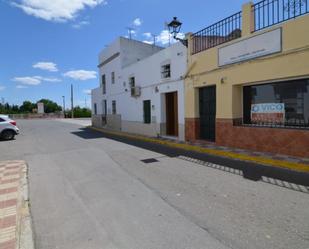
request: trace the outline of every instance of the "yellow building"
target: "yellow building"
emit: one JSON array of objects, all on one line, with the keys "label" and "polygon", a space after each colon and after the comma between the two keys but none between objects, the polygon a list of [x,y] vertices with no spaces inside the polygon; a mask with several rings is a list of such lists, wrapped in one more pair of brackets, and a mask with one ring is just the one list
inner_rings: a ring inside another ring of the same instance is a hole
[{"label": "yellow building", "polygon": [[309,157],[309,14],[309,0],[278,1],[274,0],[267,0],[254,4],[250,2],[242,6],[242,11],[231,16],[194,34],[188,34],[188,69],[185,79],[185,118],[186,140],[206,140],[213,141],[219,145],[305,157]]}]

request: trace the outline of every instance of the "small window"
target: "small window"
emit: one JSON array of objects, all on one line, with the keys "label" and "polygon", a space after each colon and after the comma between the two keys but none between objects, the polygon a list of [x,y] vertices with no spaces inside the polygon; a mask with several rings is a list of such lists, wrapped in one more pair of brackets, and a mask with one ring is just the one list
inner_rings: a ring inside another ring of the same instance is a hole
[{"label": "small window", "polygon": [[103,75],[102,76],[102,88],[103,94],[106,94],[106,78],[105,74]]},{"label": "small window", "polygon": [[94,103],[94,114],[97,115],[97,105],[98,104]]},{"label": "small window", "polygon": [[165,79],[166,78],[170,78],[171,76],[171,68],[170,64],[166,64],[166,65],[161,66],[161,78]]},{"label": "small window", "polygon": [[114,99],[112,102],[112,114],[116,114],[117,113],[116,106],[116,102]]},{"label": "small window", "polygon": [[130,77],[129,80],[129,84],[131,88],[135,87],[135,77]]},{"label": "small window", "polygon": [[111,81],[113,85],[115,82],[115,72],[112,72],[111,75]]},{"label": "small window", "polygon": [[147,100],[143,101],[144,119],[144,123],[149,124],[151,123],[151,102],[150,100]]}]

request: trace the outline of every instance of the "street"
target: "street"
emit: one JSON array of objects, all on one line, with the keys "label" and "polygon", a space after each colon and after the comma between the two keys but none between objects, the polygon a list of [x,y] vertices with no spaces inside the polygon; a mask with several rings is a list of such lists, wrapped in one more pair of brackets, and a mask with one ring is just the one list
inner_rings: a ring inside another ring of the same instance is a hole
[{"label": "street", "polygon": [[[22,133],[13,141],[0,141],[0,160],[25,160],[29,166],[30,201],[36,248],[41,249],[224,249],[309,249],[309,194],[262,182],[249,181],[239,175],[230,173],[178,158],[173,158],[154,152],[106,138],[102,135],[83,128],[88,123],[80,120],[73,121],[51,120],[17,120]],[[158,161],[146,164],[140,160],[154,158]]]}]

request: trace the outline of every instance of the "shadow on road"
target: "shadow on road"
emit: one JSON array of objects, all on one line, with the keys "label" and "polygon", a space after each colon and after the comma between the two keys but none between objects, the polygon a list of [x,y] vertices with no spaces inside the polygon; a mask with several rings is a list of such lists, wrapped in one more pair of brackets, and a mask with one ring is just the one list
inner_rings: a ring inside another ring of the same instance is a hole
[{"label": "shadow on road", "polygon": [[209,154],[185,150],[164,145],[121,136],[97,131],[85,127],[78,129],[81,131],[71,132],[71,133],[84,139],[106,138],[141,148],[159,153],[169,157],[177,157],[181,159],[197,163],[202,165],[242,176],[249,180],[260,181],[297,191],[309,193],[309,173],[298,172],[283,168],[268,166],[250,162],[237,160],[229,158],[211,155]]},{"label": "shadow on road", "polygon": [[70,133],[84,139],[94,139],[106,137],[100,132],[96,131],[85,128],[80,128],[79,130],[81,131],[75,131]]}]

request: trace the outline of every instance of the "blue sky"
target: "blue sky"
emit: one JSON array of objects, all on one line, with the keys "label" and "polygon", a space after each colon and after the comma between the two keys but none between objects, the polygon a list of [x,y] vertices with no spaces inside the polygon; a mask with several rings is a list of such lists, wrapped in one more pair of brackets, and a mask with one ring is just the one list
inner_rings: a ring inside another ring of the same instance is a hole
[{"label": "blue sky", "polygon": [[66,98],[68,107],[70,94],[70,83],[74,84],[76,105],[85,106],[85,100],[89,108],[90,104],[90,97],[86,91],[99,86],[99,78],[97,74],[97,59],[99,51],[119,36],[127,36],[126,27],[131,27],[135,29],[134,39],[145,41],[151,41],[149,33],[158,35],[158,45],[166,45],[166,33],[164,33],[164,22],[171,20],[173,16],[177,16],[183,23],[182,32],[195,32],[240,10],[245,0],[222,0],[218,1],[208,0],[118,0],[13,0],[0,0],[0,97],[12,104],[20,104],[25,100],[37,101],[42,98],[48,98],[61,104],[63,94]]}]

